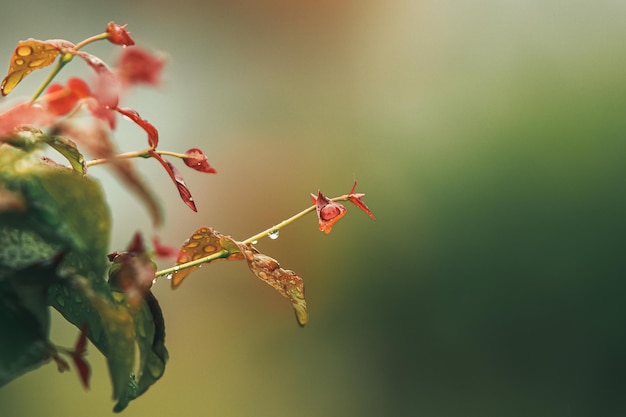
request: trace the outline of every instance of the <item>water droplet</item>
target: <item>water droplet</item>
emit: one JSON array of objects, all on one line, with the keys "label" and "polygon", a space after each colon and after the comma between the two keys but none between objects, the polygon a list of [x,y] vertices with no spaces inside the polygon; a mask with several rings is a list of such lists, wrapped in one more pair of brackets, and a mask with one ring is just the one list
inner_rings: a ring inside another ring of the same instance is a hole
[{"label": "water droplet", "polygon": [[153,285],[157,283],[157,278],[154,278],[152,282]]},{"label": "water droplet", "polygon": [[274,230],[268,234],[268,237],[273,240],[277,239],[279,236],[279,232],[278,230]]},{"label": "water droplet", "polygon": [[167,275],[166,278],[167,280],[171,280],[173,278],[173,274],[171,273]]},{"label": "water droplet", "polygon": [[257,240],[253,240],[251,243],[251,244],[255,245],[259,242]]},{"label": "water droplet", "polygon": [[180,267],[179,265],[175,265],[174,270],[175,274],[176,273],[179,271]]}]

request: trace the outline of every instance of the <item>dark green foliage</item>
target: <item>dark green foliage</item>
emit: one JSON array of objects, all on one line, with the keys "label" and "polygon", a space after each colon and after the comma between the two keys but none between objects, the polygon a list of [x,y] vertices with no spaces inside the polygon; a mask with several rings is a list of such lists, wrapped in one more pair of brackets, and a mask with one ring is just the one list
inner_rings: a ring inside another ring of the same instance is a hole
[{"label": "dark green foliage", "polygon": [[[109,266],[107,257],[110,223],[110,216],[99,185],[93,180],[82,175],[76,163],[72,170],[38,158],[28,150],[22,150],[9,145],[0,145],[0,191],[3,197],[0,211],[0,330],[4,343],[0,344],[0,386],[20,375],[49,361],[55,349],[49,338],[49,306],[53,307],[78,328],[86,327],[89,339],[106,357],[111,375],[114,399],[118,400],[115,410],[120,412],[133,399],[145,392],[163,373],[167,355],[164,343],[164,324],[158,304],[152,295],[132,305],[128,303],[124,293],[111,288],[105,279]],[[139,364],[135,363],[136,349],[139,353]],[[75,161],[83,160],[76,155]]]}]

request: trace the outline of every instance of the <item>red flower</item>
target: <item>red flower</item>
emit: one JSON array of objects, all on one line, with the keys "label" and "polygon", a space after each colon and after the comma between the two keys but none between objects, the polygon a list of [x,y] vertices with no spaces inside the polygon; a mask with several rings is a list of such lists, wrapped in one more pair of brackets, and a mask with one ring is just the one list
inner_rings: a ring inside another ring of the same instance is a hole
[{"label": "red flower", "polygon": [[330,200],[319,191],[317,198],[312,194],[311,196],[316,208],[320,230],[327,234],[329,233],[336,222],[346,214],[347,210],[342,204]]},{"label": "red flower", "polygon": [[206,156],[200,149],[196,148],[192,148],[185,152],[186,157],[182,159],[186,165],[197,171],[207,173],[216,173],[217,171],[209,164]]},{"label": "red flower", "polygon": [[108,35],[108,40],[114,44],[124,46],[130,46],[135,45],[134,41],[126,30],[126,25],[118,25],[111,21],[107,24],[106,32]]},{"label": "red flower", "polygon": [[116,65],[118,76],[122,83],[129,85],[144,84],[152,86],[159,86],[161,82],[161,73],[166,60],[157,56],[139,47],[125,49],[118,58]]}]

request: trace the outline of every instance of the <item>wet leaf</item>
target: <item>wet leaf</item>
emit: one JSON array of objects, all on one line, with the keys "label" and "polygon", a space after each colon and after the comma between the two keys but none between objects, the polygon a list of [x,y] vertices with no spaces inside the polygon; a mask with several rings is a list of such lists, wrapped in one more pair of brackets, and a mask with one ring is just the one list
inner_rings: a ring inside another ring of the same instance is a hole
[{"label": "wet leaf", "polygon": [[[181,247],[176,263],[176,265],[179,265],[207,257],[211,255],[219,255],[216,259],[210,262],[215,262],[222,259],[233,260],[243,260],[244,258],[237,243],[231,238],[223,235],[209,227],[201,227],[190,236]],[[172,274],[171,287],[176,289],[189,274],[199,268],[200,265],[183,269]]]},{"label": "wet leaf", "polygon": [[302,278],[292,271],[283,269],[276,260],[266,255],[259,253],[254,247],[240,243],[239,245],[244,255],[250,269],[258,278],[271,286],[291,302],[295,312],[297,320],[300,326],[304,326],[308,321],[308,314],[306,301],[304,295],[304,284]]},{"label": "wet leaf", "polygon": [[11,61],[7,75],[0,86],[0,91],[3,96],[9,94],[20,81],[34,70],[43,68],[53,63],[56,58],[60,53],[60,50],[53,44],[47,41],[41,41],[33,39],[18,42],[11,59]]},{"label": "wet leaf", "polygon": [[83,175],[85,175],[86,171],[84,158],[73,141],[65,137],[56,135],[44,135],[44,140],[49,146],[56,150],[69,161],[73,169]]},{"label": "wet leaf", "polygon": [[158,130],[150,123],[146,120],[140,117],[137,111],[131,109],[117,108],[116,111],[125,116],[134,122],[144,130],[147,134],[148,138],[148,142],[151,148],[156,148],[158,144],[159,139]]},{"label": "wet leaf", "polygon": [[197,171],[205,173],[216,173],[217,171],[209,164],[206,156],[199,148],[193,148],[186,151],[183,160],[186,165]]},{"label": "wet leaf", "polygon": [[165,160],[156,152],[151,150],[149,153],[152,157],[158,160],[165,169],[168,174],[176,186],[179,192],[181,198],[185,203],[189,207],[195,212],[198,212],[190,192],[182,176],[178,170],[169,162]]}]

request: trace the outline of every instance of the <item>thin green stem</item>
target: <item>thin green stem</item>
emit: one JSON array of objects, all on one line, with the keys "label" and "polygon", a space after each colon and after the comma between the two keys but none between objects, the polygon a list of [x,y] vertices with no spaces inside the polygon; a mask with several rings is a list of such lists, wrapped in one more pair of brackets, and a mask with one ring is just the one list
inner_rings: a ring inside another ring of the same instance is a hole
[{"label": "thin green stem", "polygon": [[208,256],[192,261],[161,270],[155,273],[155,277],[165,276],[171,274],[179,272],[181,270],[193,267],[225,257],[230,256],[230,251],[224,249]]},{"label": "thin green stem", "polygon": [[150,148],[142,150],[124,153],[116,155],[112,158],[103,158],[91,160],[86,162],[84,166],[89,167],[102,164],[107,163],[114,159],[128,159],[133,158],[140,157],[144,158],[148,156],[148,152],[152,149]]},{"label": "thin green stem", "polygon": [[49,74],[42,84],[40,86],[31,99],[31,102],[34,102],[43,92],[65,65],[72,60],[74,55],[70,54],[64,54],[59,60],[53,70]]},{"label": "thin green stem", "polygon": [[[316,205],[313,205],[271,227],[246,239],[240,243],[247,245],[254,244],[260,239],[271,235],[277,232],[284,227],[292,223],[316,209]],[[193,267],[229,256],[231,254],[228,250],[224,249],[220,251],[196,260],[176,265],[172,267],[155,272],[155,277],[163,276],[176,273],[181,270]],[[348,200],[348,195],[343,195],[329,200],[333,201],[343,201]]]},{"label": "thin green stem", "polygon": [[161,155],[171,156],[174,157],[178,158],[183,159],[187,157],[187,155],[175,152],[155,150],[155,152]]},{"label": "thin green stem", "polygon": [[84,40],[75,45],[75,49],[78,50],[91,43],[101,40],[107,39],[109,36],[109,34],[105,32],[104,33],[98,34]]},{"label": "thin green stem", "polygon": [[[31,102],[34,102],[43,92],[61,70],[61,69],[75,57],[75,53],[66,52],[68,53],[63,54],[52,71],[40,86],[31,99]],[[74,52],[89,44],[100,40],[107,39],[109,34],[105,32],[86,39],[75,45]]]}]

